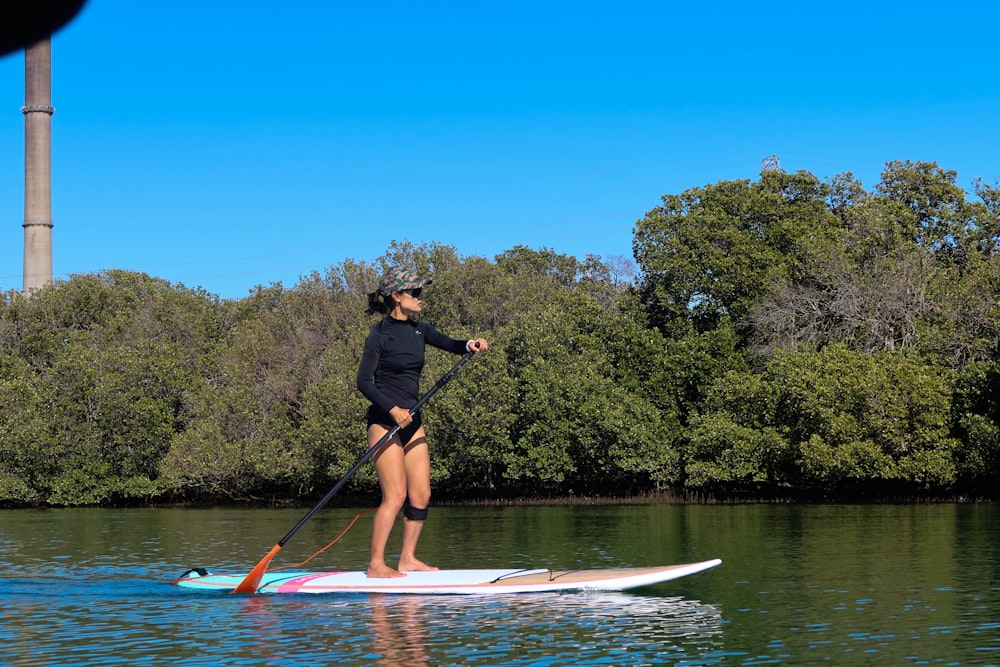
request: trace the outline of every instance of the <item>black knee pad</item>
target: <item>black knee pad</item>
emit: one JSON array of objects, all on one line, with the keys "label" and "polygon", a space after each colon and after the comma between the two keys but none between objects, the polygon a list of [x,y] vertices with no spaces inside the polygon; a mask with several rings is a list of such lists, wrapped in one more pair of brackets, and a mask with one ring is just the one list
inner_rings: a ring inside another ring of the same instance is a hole
[{"label": "black knee pad", "polygon": [[428,508],[416,508],[411,505],[408,500],[404,502],[403,510],[403,514],[407,519],[415,521],[422,521],[426,520],[428,513]]}]

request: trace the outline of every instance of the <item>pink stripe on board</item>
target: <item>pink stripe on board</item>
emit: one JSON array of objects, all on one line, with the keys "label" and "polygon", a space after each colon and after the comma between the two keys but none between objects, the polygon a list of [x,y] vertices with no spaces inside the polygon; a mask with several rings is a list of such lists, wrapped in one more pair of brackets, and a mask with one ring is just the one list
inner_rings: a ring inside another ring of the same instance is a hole
[{"label": "pink stripe on board", "polygon": [[346,572],[325,572],[321,573],[316,573],[303,576],[288,580],[276,587],[275,591],[279,593],[294,593],[299,591],[303,586],[316,579],[336,574],[346,574]]}]

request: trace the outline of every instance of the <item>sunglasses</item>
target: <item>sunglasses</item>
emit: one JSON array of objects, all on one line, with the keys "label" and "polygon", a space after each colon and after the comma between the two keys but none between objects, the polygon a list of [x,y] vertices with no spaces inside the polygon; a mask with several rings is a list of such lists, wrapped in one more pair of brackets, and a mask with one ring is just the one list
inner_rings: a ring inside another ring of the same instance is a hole
[{"label": "sunglasses", "polygon": [[408,294],[415,298],[420,298],[422,294],[422,287],[416,288],[409,288],[400,290],[400,292]]}]

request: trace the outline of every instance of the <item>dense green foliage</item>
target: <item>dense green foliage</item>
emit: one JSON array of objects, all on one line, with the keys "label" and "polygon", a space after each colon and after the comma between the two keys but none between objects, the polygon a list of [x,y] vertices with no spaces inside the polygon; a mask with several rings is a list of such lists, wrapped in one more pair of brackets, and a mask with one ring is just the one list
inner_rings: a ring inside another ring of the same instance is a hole
[{"label": "dense green foliage", "polygon": [[[365,296],[387,264],[404,263],[434,275],[423,317],[454,337],[485,335],[491,346],[426,407],[437,498],[485,498],[633,494],[683,488],[722,493],[983,493],[1000,478],[1000,309],[1000,191],[979,181],[970,195],[955,184],[955,174],[932,163],[892,162],[869,192],[848,173],[823,182],[807,172],[762,171],[759,181],[725,181],[668,196],[636,224],[634,240],[637,271],[624,259],[582,261],[544,249],[514,248],[492,259],[458,256],[453,247],[394,244],[374,263],[349,261],[301,279],[295,287],[263,286],[237,302],[126,270],[76,276],[26,297],[8,293],[0,303],[0,503],[89,504],[210,500],[314,498],[342,476],[364,451],[364,399],[353,385],[361,348],[375,317],[364,314]],[[430,350],[425,386],[450,368],[456,357]],[[375,491],[374,472],[367,466],[346,490],[360,495]]]}]

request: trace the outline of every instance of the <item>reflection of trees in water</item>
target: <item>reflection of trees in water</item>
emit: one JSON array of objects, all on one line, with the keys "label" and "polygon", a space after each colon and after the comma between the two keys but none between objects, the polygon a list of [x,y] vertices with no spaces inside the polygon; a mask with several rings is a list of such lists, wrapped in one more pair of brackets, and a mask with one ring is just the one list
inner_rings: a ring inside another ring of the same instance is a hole
[{"label": "reflection of trees in water", "polygon": [[373,640],[372,651],[379,665],[415,665],[438,664],[484,665],[545,659],[546,665],[580,665],[592,661],[614,659],[616,665],[646,664],[655,656],[686,659],[703,658],[722,649],[722,616],[720,608],[691,599],[614,593],[574,594],[524,594],[504,596],[373,596],[368,599]]}]

